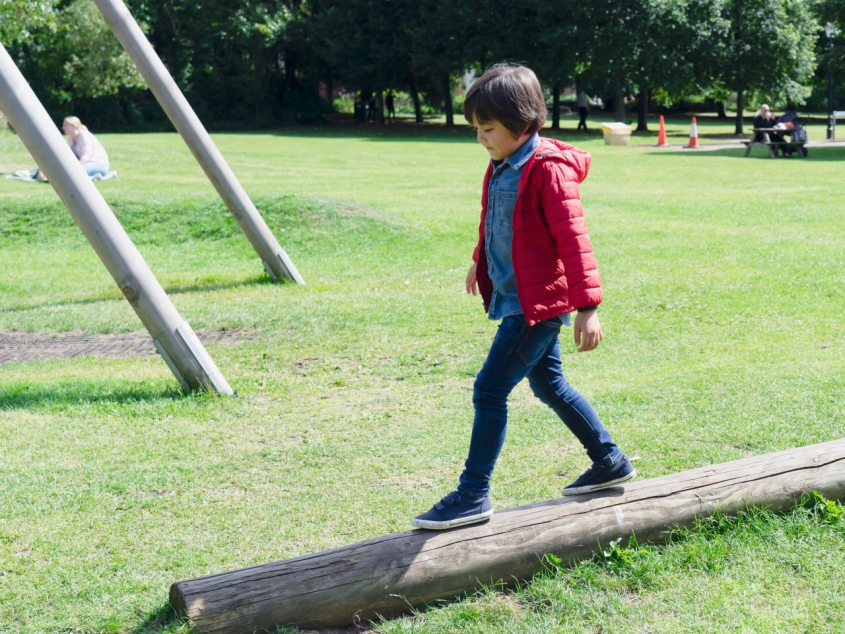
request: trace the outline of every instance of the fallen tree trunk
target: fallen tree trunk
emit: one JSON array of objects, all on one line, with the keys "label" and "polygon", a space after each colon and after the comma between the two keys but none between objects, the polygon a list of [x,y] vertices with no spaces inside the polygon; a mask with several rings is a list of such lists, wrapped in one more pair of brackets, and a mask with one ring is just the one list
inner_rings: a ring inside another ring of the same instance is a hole
[{"label": "fallen tree trunk", "polygon": [[592,556],[598,545],[636,533],[639,543],[663,541],[674,526],[688,525],[697,517],[720,511],[732,514],[750,504],[780,510],[790,507],[802,494],[816,490],[833,500],[845,497],[845,440],[839,440],[645,480],[589,495],[559,499],[498,512],[486,523],[441,532],[417,530],[378,538],[344,547],[282,561],[175,583],[170,590],[171,603],[200,631],[215,633],[242,632],[287,625],[311,628],[338,626],[395,613],[439,599],[448,599],[493,582],[509,583],[529,578],[541,568],[543,554],[551,553],[568,562]]}]

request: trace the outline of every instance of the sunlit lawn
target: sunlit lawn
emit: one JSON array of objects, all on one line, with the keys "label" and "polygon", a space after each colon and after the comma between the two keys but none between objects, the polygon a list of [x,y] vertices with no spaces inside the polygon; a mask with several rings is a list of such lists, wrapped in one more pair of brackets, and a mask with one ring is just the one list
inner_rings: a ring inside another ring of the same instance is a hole
[{"label": "sunlit lawn", "polygon": [[[257,134],[217,134],[215,140],[307,282],[305,286],[268,284],[257,257],[176,134],[100,135],[119,177],[97,185],[193,329],[251,328],[256,338],[238,345],[210,344],[208,350],[238,395],[233,398],[183,397],[162,359],[41,361],[0,366],[0,632],[135,632],[156,630],[172,581],[330,548],[409,527],[409,520],[453,488],[467,448],[472,412],[470,387],[496,328],[461,287],[475,241],[485,154],[468,128],[323,126]],[[707,152],[604,146],[599,135],[564,132],[562,138],[594,153],[592,169],[581,191],[607,297],[599,311],[607,338],[593,354],[577,354],[567,341],[564,363],[569,380],[587,395],[644,478],[845,436],[843,404],[845,249],[842,178],[845,148],[811,149],[808,159],[743,158],[743,148]],[[0,330],[121,332],[139,330],[141,324],[49,186],[0,179]],[[764,625],[803,610],[823,610],[845,591],[843,558],[829,558],[826,570],[812,564],[822,551],[797,548],[799,561],[762,562],[766,543],[754,529],[741,541],[730,567],[743,579],[780,566],[802,565],[805,575],[735,600],[731,578],[704,569],[693,576],[667,559],[663,571],[682,590],[647,620],[651,631],[717,631],[741,622],[745,631],[772,631]],[[495,478],[493,496],[498,509],[555,497],[561,486],[588,466],[586,456],[553,416],[521,385],[512,398],[510,433]],[[614,609],[621,586],[598,583],[596,592],[561,594],[573,578],[554,574],[504,620],[480,620],[476,631],[531,631],[534,615],[563,633],[589,630],[579,614],[595,611],[592,628],[632,631],[644,626],[642,612]],[[34,165],[15,135],[0,132],[0,172]],[[696,587],[724,598],[725,620],[707,626]],[[399,621],[387,627],[462,632],[461,619]],[[810,541],[842,551],[845,539],[810,522]],[[702,134],[731,137],[733,122],[700,124]],[[634,597],[658,606],[659,585],[633,587]],[[673,142],[681,143],[689,124],[680,119],[669,122]],[[503,598],[466,604],[501,612]],[[633,142],[655,143],[655,131]]]}]

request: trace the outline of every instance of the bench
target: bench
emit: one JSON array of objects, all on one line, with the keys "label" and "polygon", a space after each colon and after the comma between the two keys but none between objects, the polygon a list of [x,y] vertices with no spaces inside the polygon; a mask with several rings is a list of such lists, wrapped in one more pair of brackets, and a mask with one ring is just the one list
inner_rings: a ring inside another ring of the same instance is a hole
[{"label": "bench", "polygon": [[746,145],[746,150],[745,157],[749,155],[752,148],[766,148],[769,154],[769,158],[776,158],[778,153],[779,146],[789,146],[797,149],[799,157],[807,157],[806,141],[774,141],[770,139],[769,132],[786,132],[783,130],[776,130],[769,128],[760,129],[754,128],[755,138],[758,133],[762,133],[764,140],[756,142],[752,140],[742,142]]}]

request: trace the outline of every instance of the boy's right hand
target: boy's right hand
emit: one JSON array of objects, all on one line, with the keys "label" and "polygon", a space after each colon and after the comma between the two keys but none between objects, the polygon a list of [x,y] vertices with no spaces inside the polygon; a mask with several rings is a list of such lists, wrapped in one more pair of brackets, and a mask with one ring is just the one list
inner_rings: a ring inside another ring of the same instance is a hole
[{"label": "boy's right hand", "polygon": [[477,269],[477,264],[473,263],[468,272],[466,277],[465,286],[467,294],[477,295],[478,293],[476,273]]}]

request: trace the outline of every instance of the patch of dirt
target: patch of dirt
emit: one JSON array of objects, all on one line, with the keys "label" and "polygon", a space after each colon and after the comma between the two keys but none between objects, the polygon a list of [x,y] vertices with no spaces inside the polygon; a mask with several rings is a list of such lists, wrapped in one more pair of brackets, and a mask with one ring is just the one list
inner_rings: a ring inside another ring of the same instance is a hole
[{"label": "patch of dirt", "polygon": [[[88,356],[107,358],[122,358],[149,357],[157,354],[152,339],[146,331],[115,334],[85,334],[79,331],[60,333],[37,333],[12,331],[0,334],[0,365],[15,362],[55,359],[67,359]],[[195,332],[203,344],[218,343],[235,344],[242,341],[256,339],[255,331],[233,329],[224,331],[202,330]]]}]

